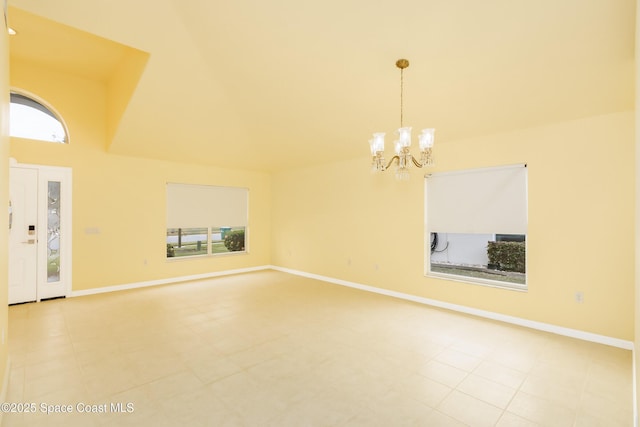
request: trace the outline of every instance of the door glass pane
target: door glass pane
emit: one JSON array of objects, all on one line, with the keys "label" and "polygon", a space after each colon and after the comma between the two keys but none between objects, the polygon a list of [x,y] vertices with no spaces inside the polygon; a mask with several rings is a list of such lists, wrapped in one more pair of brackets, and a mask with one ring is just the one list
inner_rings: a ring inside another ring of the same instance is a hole
[{"label": "door glass pane", "polygon": [[47,282],[58,282],[60,279],[60,182],[52,181],[48,181],[48,188],[47,237]]}]

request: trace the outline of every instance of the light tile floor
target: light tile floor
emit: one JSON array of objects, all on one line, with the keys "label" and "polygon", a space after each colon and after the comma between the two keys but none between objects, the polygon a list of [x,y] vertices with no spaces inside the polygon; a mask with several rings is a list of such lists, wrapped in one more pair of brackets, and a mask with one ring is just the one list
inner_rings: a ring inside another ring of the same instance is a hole
[{"label": "light tile floor", "polygon": [[[625,426],[632,425],[631,352],[467,316],[378,295],[272,271],[265,271],[201,281],[10,307],[10,346],[11,366],[8,402],[36,404],[35,413],[5,413],[2,426],[195,426]],[[51,405],[71,405],[71,413],[45,414],[42,409],[63,410]],[[112,410],[119,403],[123,413]]]}]

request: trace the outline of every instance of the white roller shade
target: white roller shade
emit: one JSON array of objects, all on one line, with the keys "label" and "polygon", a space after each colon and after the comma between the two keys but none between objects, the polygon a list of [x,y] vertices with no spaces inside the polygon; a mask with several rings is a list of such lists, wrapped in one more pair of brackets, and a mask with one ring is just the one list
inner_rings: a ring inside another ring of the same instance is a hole
[{"label": "white roller shade", "polygon": [[166,188],[167,204],[167,228],[186,228],[232,226],[248,226],[248,190],[244,188],[182,184],[168,183]]},{"label": "white roller shade", "polygon": [[426,217],[428,232],[526,234],[527,228],[527,170],[526,165],[509,166],[437,173],[426,176]]}]

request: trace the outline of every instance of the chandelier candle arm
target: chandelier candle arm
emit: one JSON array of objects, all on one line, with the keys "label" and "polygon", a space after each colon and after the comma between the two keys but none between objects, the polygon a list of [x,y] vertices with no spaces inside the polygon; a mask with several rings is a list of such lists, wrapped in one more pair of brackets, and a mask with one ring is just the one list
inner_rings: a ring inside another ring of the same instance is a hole
[{"label": "chandelier candle arm", "polygon": [[403,180],[409,178],[409,168],[413,162],[415,166],[420,168],[433,165],[432,149],[434,144],[434,128],[423,129],[418,137],[420,153],[420,160],[418,160],[410,153],[411,139],[411,127],[405,127],[403,124],[403,89],[404,85],[403,72],[409,65],[409,61],[405,59],[399,59],[396,63],[396,67],[400,69],[401,73],[400,90],[400,128],[397,130],[398,138],[394,143],[395,155],[391,159],[388,164],[385,164],[384,153],[384,141],[385,133],[379,132],[373,134],[373,138],[369,140],[372,157],[372,167],[373,171],[386,171],[395,161],[396,165],[396,178]]}]

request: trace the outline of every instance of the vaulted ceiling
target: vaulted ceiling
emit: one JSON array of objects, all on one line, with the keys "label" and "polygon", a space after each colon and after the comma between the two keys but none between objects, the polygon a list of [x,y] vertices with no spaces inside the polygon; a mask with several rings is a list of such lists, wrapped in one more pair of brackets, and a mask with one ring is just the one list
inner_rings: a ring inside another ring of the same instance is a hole
[{"label": "vaulted ceiling", "polygon": [[[110,133],[109,150],[114,153],[207,164],[224,167],[272,171],[365,156],[372,131],[393,132],[400,124],[399,71],[394,64],[398,58],[408,58],[411,63],[404,76],[404,123],[415,128],[436,127],[436,147],[458,139],[634,108],[634,66],[635,0],[539,0],[535,1],[473,0],[328,0],[309,2],[294,0],[47,0],[10,0],[10,22],[20,33],[11,40],[11,55],[109,83],[125,96]],[[117,88],[118,73],[134,73],[137,84]]]}]

